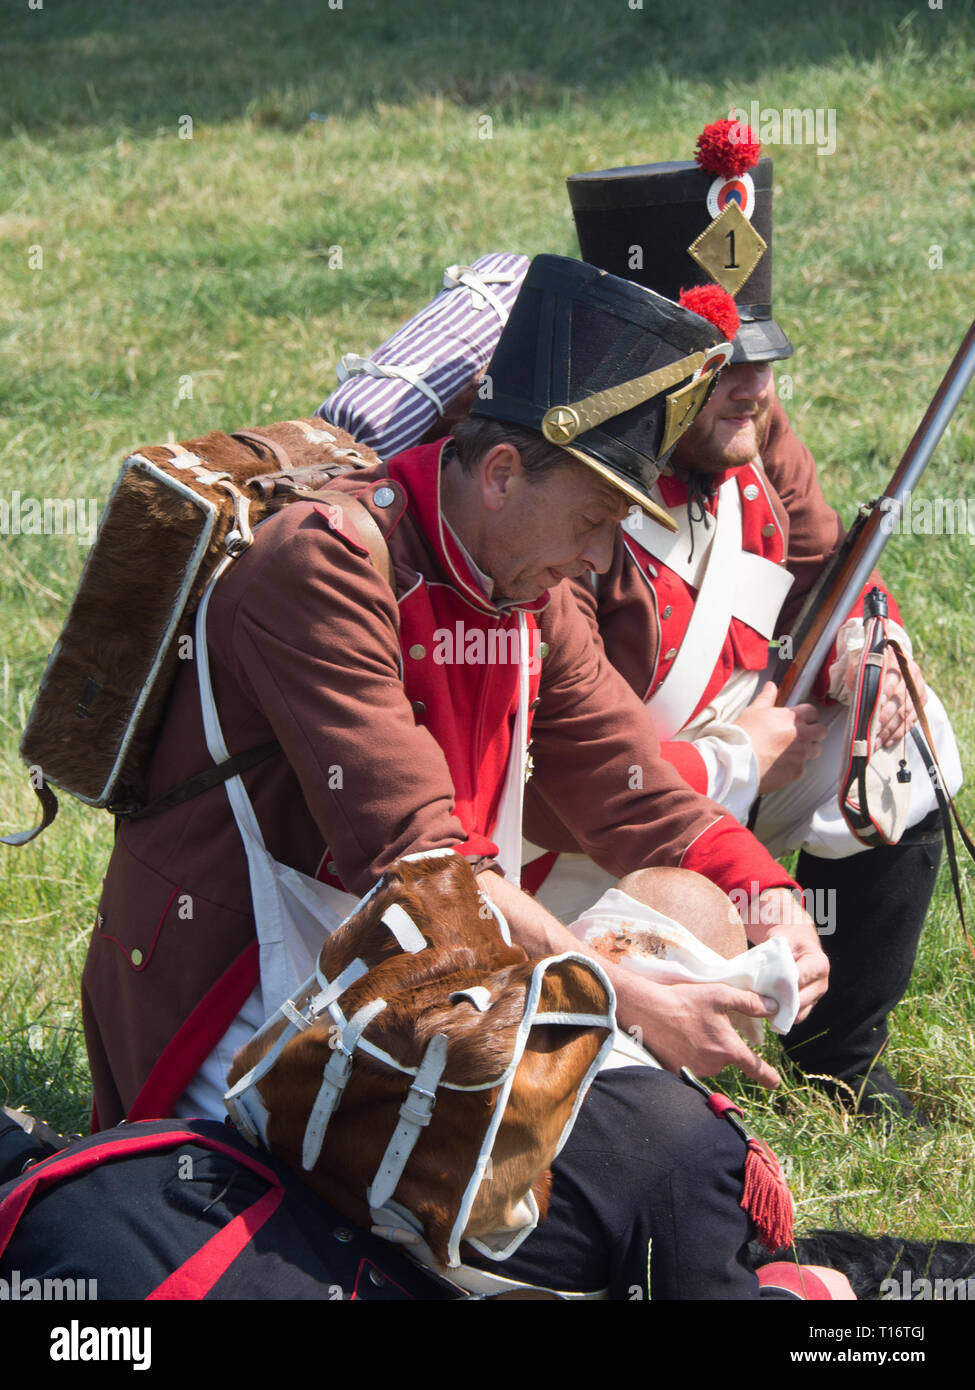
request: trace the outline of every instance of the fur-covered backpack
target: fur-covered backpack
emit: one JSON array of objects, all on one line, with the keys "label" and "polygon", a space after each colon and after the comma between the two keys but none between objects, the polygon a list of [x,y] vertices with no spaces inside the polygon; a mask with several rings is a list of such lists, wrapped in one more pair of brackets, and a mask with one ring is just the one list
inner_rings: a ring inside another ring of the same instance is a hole
[{"label": "fur-covered backpack", "polygon": [[186,799],[242,771],[275,750],[275,744],[248,751],[182,785],[150,808],[144,805],[145,772],[161,714],[177,669],[181,643],[190,640],[193,614],[216,568],[227,554],[236,558],[253,543],[252,527],[286,503],[311,496],[338,504],[384,578],[392,579],[384,538],[365,508],[348,495],[327,492],[330,479],[380,462],[374,452],[343,430],[316,420],[291,420],[230,435],[218,431],[184,443],[146,448],[127,456],[110,496],[65,624],[48,662],[20,747],[43,810],[42,822],[32,830],[4,837],[2,843],[24,845],[49,825],[58,811],[52,784],[90,805],[131,816]]}]

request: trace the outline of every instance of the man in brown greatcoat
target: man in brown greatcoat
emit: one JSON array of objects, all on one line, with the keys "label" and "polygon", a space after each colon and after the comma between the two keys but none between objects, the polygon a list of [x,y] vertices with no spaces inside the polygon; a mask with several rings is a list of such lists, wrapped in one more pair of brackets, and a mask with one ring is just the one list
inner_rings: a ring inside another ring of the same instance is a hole
[{"label": "man in brown greatcoat", "polygon": [[[613,874],[655,863],[697,868],[727,890],[756,883],[767,896],[756,907],[753,935],[760,940],[793,904],[790,878],[733,819],[694,792],[658,758],[653,732],[633,716],[638,704],[598,651],[561,580],[608,566],[618,521],[641,488],[649,447],[610,441],[609,463],[581,452],[540,482],[528,481],[518,450],[503,441],[462,463],[441,445],[427,446],[349,482],[385,532],[395,571],[395,597],[346,526],[312,504],[294,504],[261,528],[254,546],[213,589],[196,655],[178,679],[153,766],[150,797],[195,770],[220,746],[203,728],[198,673],[207,652],[221,736],[232,753],[278,739],[284,751],[243,777],[263,845],[242,850],[241,809],[232,814],[222,790],[121,829],[105,885],[84,980],[85,1013],[99,1123],[171,1112],[209,1056],[207,1083],[181,1103],[197,1111],[218,1097],[229,1053],[276,1003],[280,972],[300,971],[316,950],[287,940],[282,967],[279,927],[254,940],[256,880],[304,877],[298,893],[321,892],[310,917],[331,892],[335,922],[387,864],[407,852],[448,845],[469,856],[529,950],[567,945],[561,925],[495,873],[504,800],[520,789],[529,721],[536,780],[566,812],[581,841]],[[636,1026],[662,1061],[713,1073],[731,1059],[767,1083],[776,1077],[735,1035],[726,1017],[733,990],[657,986],[617,979],[623,1021]],[[815,933],[806,919],[772,928],[788,936],[800,958],[804,1008],[822,991],[825,975]],[[528,662],[478,659],[477,642],[517,628]],[[675,310],[666,328],[682,347],[702,330],[711,342],[721,336],[695,316]],[[613,336],[629,314],[658,312],[639,297],[636,308],[609,298],[604,317]],[[534,293],[572,297],[579,266],[556,261],[563,279]],[[523,403],[496,393],[495,405],[518,423]],[[438,655],[438,643],[464,632],[467,650]],[[526,327],[515,314],[503,345],[521,342]],[[516,738],[520,692],[532,705]],[[569,394],[585,395],[589,382],[580,371]],[[517,874],[517,833],[505,869]],[[661,356],[648,333],[643,356]],[[754,995],[743,1011],[768,1012]],[[486,457],[495,473],[480,477]]]},{"label": "man in brown greatcoat", "polygon": [[[657,863],[698,869],[726,890],[758,885],[752,939],[782,936],[797,962],[800,1008],[806,1012],[825,988],[826,966],[812,922],[796,906],[791,878],[735,820],[692,790],[663,762],[638,700],[609,666],[563,581],[609,566],[618,522],[633,500],[646,505],[669,388],[705,371],[720,333],[699,317],[576,262],[544,256],[535,261],[492,362],[494,397],[452,443],[424,446],[344,481],[386,535],[396,593],[373,567],[348,516],[312,503],[295,502],[259,528],[254,544],[211,589],[197,619],[196,659],[178,677],[152,769],[151,797],[206,762],[278,739],[283,753],[188,804],[121,828],[106,880],[84,979],[85,1020],[100,1123],[177,1112],[219,1113],[228,1056],[308,973],[323,935],[388,864],[405,853],[447,846],[471,859],[483,890],[506,915],[514,938],[534,956],[580,947],[575,937],[516,887],[528,740],[539,785],[560,805],[581,844],[614,874]],[[731,1061],[767,1085],[778,1078],[733,1032],[728,1010],[765,1018],[775,1009],[755,993],[720,985],[659,985],[615,968],[620,1024],[636,1027],[664,1067],[689,1066],[710,1075]],[[652,1066],[642,1068],[636,1083],[672,1093],[661,1181],[711,1160],[718,1149],[697,1130],[678,1130],[691,1092]],[[702,1229],[695,1247],[704,1265],[716,1258],[706,1227],[716,1202],[734,1223],[741,1198],[741,1168],[718,1184],[690,1181]],[[566,452],[542,439],[542,421],[575,403],[591,422]],[[594,1083],[590,1107],[617,1084],[611,1075]],[[592,358],[572,339],[583,322]],[[606,401],[624,387],[629,409]],[[658,1109],[637,1106],[649,1126]],[[632,1086],[633,1066],[614,1074]]]}]

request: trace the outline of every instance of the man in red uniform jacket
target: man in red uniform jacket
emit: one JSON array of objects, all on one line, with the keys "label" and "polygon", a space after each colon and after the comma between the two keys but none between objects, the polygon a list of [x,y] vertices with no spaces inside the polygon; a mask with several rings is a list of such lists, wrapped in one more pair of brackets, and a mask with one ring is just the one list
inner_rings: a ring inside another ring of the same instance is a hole
[{"label": "man in red uniform jacket", "polygon": [[[908,832],[898,846],[870,851],[869,868],[838,810],[837,792],[845,717],[832,701],[846,697],[863,596],[852,611],[814,691],[815,701],[791,710],[775,708],[768,640],[786,634],[824,565],[843,539],[842,523],[823,498],[812,457],[793,433],[775,393],[770,362],[791,355],[792,347],[771,313],[771,160],[760,160],[749,130],[720,121],[702,133],[697,161],[606,170],[568,180],[584,258],[693,306],[706,303],[715,283],[736,296],[738,320],[726,329],[735,351],[705,407],[680,437],[652,493],[680,529],[674,536],[644,525],[636,513],[626,520],[611,568],[595,587],[578,585],[579,604],[598,628],[611,661],[646,704],[669,759],[691,785],[717,799],[744,822],[758,793],[763,795],[755,833],[776,855],[802,847],[796,875],[813,907],[831,963],[830,989],[823,1006],[789,1033],[785,1049],[801,1069],[838,1078],[866,1112],[913,1109],[876,1059],[887,1040],[886,1017],[907,986],[941,851],[934,796],[923,766],[910,744],[913,781]],[[901,741],[915,718],[899,675],[889,672],[881,725],[885,744]],[[568,915],[602,886],[599,875],[575,872],[578,898],[570,902],[558,884],[561,867],[541,890],[542,900]],[[960,780],[957,752],[941,703],[931,694],[927,705],[953,792]],[[536,806],[528,828],[539,843],[556,846],[550,809]]]}]

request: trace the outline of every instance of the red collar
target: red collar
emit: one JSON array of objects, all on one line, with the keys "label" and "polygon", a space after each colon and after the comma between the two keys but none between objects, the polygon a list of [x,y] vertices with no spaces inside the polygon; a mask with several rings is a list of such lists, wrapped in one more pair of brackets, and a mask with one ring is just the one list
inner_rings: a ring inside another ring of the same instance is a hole
[{"label": "red collar", "polygon": [[[687,481],[670,474],[661,474],[657,480],[661,495],[666,506],[670,508],[675,508],[686,505],[689,491]],[[713,474],[715,493],[725,481],[740,474],[745,469],[752,465],[749,463]]]},{"label": "red collar", "polygon": [[387,466],[388,475],[406,491],[408,509],[419,525],[435,556],[453,585],[472,605],[489,614],[519,610],[531,613],[541,612],[549,602],[549,594],[546,590],[536,599],[498,608],[484,592],[469,562],[445,522],[440,503],[440,479],[445,447],[451,440],[443,439],[406,451],[391,459]]}]

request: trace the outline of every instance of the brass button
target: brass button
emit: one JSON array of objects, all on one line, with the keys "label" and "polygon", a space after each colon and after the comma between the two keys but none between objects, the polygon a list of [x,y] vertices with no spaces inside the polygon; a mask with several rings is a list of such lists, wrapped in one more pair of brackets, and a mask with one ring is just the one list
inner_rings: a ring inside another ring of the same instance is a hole
[{"label": "brass button", "polygon": [[414,701],[412,704],[412,708],[415,714],[421,715],[426,712],[426,706],[424,702],[420,701]]},{"label": "brass button", "polygon": [[386,1278],[380,1271],[371,1266],[368,1277],[371,1283],[375,1286],[380,1288],[385,1286],[386,1282]]},{"label": "brass button", "polygon": [[540,643],[539,650],[539,654],[542,659],[548,656],[550,649],[549,644],[544,641]]},{"label": "brass button", "polygon": [[675,657],[676,653],[676,648],[671,647],[666,653],[663,659],[666,661],[670,661]]},{"label": "brass button", "polygon": [[766,523],[762,528],[761,534],[765,537],[770,537],[775,534],[776,528],[773,523]]},{"label": "brass button", "polygon": [[529,710],[535,710],[541,703],[541,697],[536,696],[531,702],[529,706]]},{"label": "brass button", "polygon": [[409,653],[410,657],[418,660],[424,658],[426,653],[425,648],[422,644],[416,643],[409,648]]},{"label": "brass button", "polygon": [[144,958],[141,949],[135,948],[131,951],[130,958],[132,965],[136,967],[141,966]]},{"label": "brass button", "polygon": [[354,1240],[354,1233],[347,1228],[336,1228],[333,1232],[334,1238],[343,1243],[348,1243]]},{"label": "brass button", "polygon": [[663,611],[661,616],[663,620],[668,620],[672,617],[673,611],[672,606],[668,604]]},{"label": "brass button", "polygon": [[337,875],[337,866],[335,862],[329,859],[326,863],[326,872],[332,875]]}]

